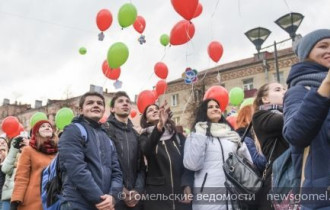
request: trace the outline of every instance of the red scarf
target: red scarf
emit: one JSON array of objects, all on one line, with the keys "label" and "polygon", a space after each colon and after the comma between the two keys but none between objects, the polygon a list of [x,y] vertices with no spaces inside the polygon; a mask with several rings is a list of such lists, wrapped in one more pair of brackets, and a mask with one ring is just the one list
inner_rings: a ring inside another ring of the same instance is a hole
[{"label": "red scarf", "polygon": [[39,151],[45,154],[52,154],[57,153],[58,148],[57,147],[54,140],[49,138],[38,148],[37,145],[37,141],[34,135],[33,135],[30,140],[29,143],[30,146],[38,151]]}]

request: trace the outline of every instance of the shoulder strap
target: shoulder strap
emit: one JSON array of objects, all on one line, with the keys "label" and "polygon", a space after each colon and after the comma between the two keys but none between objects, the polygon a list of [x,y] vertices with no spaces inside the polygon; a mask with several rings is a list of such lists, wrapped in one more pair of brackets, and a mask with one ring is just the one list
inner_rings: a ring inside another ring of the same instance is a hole
[{"label": "shoulder strap", "polygon": [[252,122],[250,122],[248,126],[244,132],[244,133],[241,138],[241,143],[243,143],[245,138],[250,131],[250,130],[252,126]]},{"label": "shoulder strap", "polygon": [[308,153],[309,155],[310,146],[309,146],[304,149],[303,158],[302,168],[301,177],[300,190],[302,187],[303,183],[305,179],[305,175],[304,170],[305,172],[305,166],[307,159]]},{"label": "shoulder strap", "polygon": [[87,136],[87,132],[83,125],[82,125],[79,123],[74,123],[79,129],[81,133],[81,135],[85,141],[85,143],[86,143],[88,139]]},{"label": "shoulder strap", "polygon": [[272,162],[272,158],[274,150],[277,144],[278,139],[277,137],[272,147],[269,158],[266,164],[265,168],[263,172],[262,180],[264,181],[266,179],[266,175],[267,171],[270,166]]}]

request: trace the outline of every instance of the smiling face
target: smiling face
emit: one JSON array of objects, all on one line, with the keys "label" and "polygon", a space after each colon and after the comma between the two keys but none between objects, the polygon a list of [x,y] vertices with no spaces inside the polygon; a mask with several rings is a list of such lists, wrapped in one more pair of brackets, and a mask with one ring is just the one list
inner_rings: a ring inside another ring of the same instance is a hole
[{"label": "smiling face", "polygon": [[221,110],[219,105],[213,100],[212,100],[208,102],[207,107],[207,116],[209,120],[213,123],[218,123],[221,118]]},{"label": "smiling face", "polygon": [[87,118],[88,118],[97,122],[101,119],[105,111],[105,106],[103,101],[102,98],[101,98],[97,96],[87,96],[85,99],[81,109],[80,110],[80,114],[81,114]]},{"label": "smiling face", "polygon": [[52,126],[48,123],[43,123],[39,128],[38,133],[39,131],[40,136],[44,138],[51,137],[53,136],[53,130]]},{"label": "smiling face", "polygon": [[320,64],[328,68],[330,68],[330,38],[325,38],[327,39],[323,39],[316,43],[316,44],[312,49],[308,57],[308,59]]},{"label": "smiling face", "polygon": [[277,83],[270,83],[268,89],[268,94],[263,97],[262,96],[262,100],[263,104],[275,104],[282,105],[283,103],[284,93],[285,95],[286,90],[281,84]]},{"label": "smiling face", "polygon": [[129,98],[125,96],[120,96],[115,100],[114,105],[115,106],[111,107],[111,113],[113,113],[118,116],[123,117],[128,117],[130,113],[131,109],[131,102]]},{"label": "smiling face", "polygon": [[146,118],[147,122],[152,124],[154,125],[158,123],[159,119],[159,109],[158,107],[154,105],[150,105],[147,109],[146,112]]}]

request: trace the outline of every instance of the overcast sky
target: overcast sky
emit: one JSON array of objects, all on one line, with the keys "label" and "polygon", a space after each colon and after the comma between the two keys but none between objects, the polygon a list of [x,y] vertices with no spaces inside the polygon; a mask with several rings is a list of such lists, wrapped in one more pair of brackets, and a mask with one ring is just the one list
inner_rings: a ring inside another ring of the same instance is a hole
[{"label": "overcast sky", "polygon": [[[208,57],[207,46],[212,41],[220,41],[224,47],[224,54],[218,64],[223,64],[228,62],[250,57],[255,53],[255,48],[245,36],[244,32],[259,26],[265,27],[273,32],[263,46],[271,45],[274,40],[280,41],[289,37],[287,33],[277,26],[274,21],[281,16],[290,12],[301,12],[305,17],[297,33],[304,35],[310,31],[319,28],[329,28],[330,0],[199,0],[203,7],[203,13],[193,21],[196,31],[192,40],[187,44],[178,46],[164,47],[159,42],[160,35],[164,33],[169,34],[174,24],[183,19],[175,11],[170,0],[134,0],[128,1],[120,0],[0,0],[0,106],[4,98],[9,98],[11,103],[15,101],[34,104],[34,100],[42,100],[44,105],[47,99],[63,99],[80,95],[89,90],[90,84],[102,86],[110,91],[117,91],[113,85],[114,81],[107,79],[103,74],[101,68],[109,47],[116,42],[122,41],[129,47],[129,58],[122,68],[119,80],[123,82],[122,90],[127,91],[131,97],[143,90],[152,88],[159,79],[154,73],[154,64],[159,61],[166,63],[169,69],[168,81],[180,78],[186,67],[191,67],[201,71],[217,65]],[[117,15],[120,6],[131,1],[136,6],[139,15],[143,16],[146,21],[146,28],[144,32],[147,41],[144,45],[140,45],[137,40],[139,35],[132,26],[123,30],[118,26]],[[96,14],[103,8],[109,9],[113,16],[113,22],[110,29],[106,31],[104,42],[99,42],[97,36],[99,31],[96,25]],[[80,47],[87,47],[87,55],[80,55],[78,51]]]}]

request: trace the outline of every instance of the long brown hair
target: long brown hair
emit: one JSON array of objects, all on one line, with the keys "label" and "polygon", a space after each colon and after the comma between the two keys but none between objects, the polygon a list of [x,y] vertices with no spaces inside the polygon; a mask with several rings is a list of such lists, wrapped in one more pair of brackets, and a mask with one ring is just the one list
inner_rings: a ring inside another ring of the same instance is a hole
[{"label": "long brown hair", "polygon": [[239,110],[237,117],[236,123],[238,128],[245,127],[247,127],[252,120],[253,110],[253,106],[251,105],[247,105],[245,106]]},{"label": "long brown hair", "polygon": [[269,89],[269,85],[272,83],[267,83],[263,85],[258,89],[256,96],[256,97],[253,104],[254,110],[256,111],[260,108],[258,107],[264,104],[262,100],[262,98],[268,95]]}]

